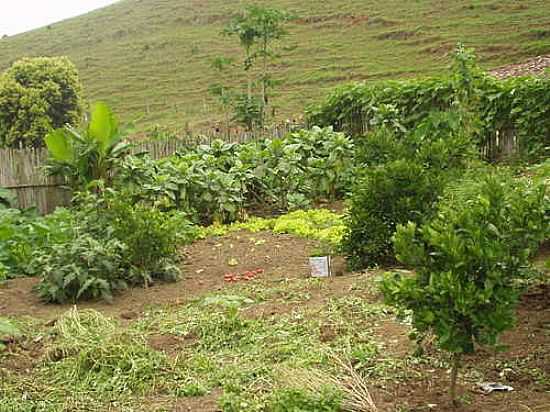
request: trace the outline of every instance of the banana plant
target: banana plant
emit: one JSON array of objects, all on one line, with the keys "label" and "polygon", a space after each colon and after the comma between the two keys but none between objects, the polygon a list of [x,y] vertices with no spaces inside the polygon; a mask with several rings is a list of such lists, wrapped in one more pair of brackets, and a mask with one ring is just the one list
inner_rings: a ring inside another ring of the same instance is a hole
[{"label": "banana plant", "polygon": [[94,104],[89,122],[80,131],[68,125],[51,132],[46,136],[45,141],[49,154],[49,164],[47,169],[50,174],[64,176],[73,189],[81,189],[87,187],[91,182],[102,180],[108,187],[119,162],[129,151],[129,144],[123,141],[117,121],[109,107],[102,102]]}]

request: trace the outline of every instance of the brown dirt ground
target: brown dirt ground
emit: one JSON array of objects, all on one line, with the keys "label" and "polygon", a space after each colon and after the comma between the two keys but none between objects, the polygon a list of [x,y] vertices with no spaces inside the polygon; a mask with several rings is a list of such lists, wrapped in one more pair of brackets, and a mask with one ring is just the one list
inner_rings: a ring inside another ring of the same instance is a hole
[{"label": "brown dirt ground", "polygon": [[545,74],[547,69],[550,68],[550,54],[545,56],[539,56],[531,58],[521,63],[508,65],[493,70],[489,73],[499,79],[503,79],[511,77],[526,76],[534,75],[535,76],[541,76]]},{"label": "brown dirt ground", "polygon": [[[485,380],[506,383],[516,388],[514,392],[485,395],[477,392],[473,382],[462,378],[458,392],[466,401],[456,410],[449,407],[447,392],[449,375],[447,370],[423,364],[412,367],[419,375],[399,384],[381,382],[373,385],[372,393],[380,412],[410,411],[497,412],[550,412],[550,382],[537,382],[536,370],[543,371],[550,377],[550,286],[541,286],[532,289],[524,295],[518,310],[518,322],[516,328],[504,334],[502,341],[508,348],[505,352],[494,352],[483,349],[464,359],[463,376],[474,369],[483,371]],[[115,304],[96,302],[77,305],[81,308],[92,308],[124,320],[137,318],[148,307],[159,305],[180,305],[190,299],[214,290],[222,290],[229,285],[222,280],[225,273],[263,268],[262,280],[275,282],[281,279],[305,278],[308,274],[307,255],[315,243],[287,235],[277,235],[267,232],[258,233],[238,232],[219,239],[213,238],[197,242],[181,250],[185,262],[183,280],[174,284],[158,284],[146,289],[132,289],[116,297]],[[32,279],[16,279],[0,290],[0,314],[11,316],[32,316],[46,321],[54,319],[71,306],[45,305],[38,300],[31,290],[36,281]],[[347,295],[359,275],[347,275],[328,279],[321,290],[307,289],[312,298],[305,302],[296,303],[272,300],[256,306],[246,314],[253,317],[265,317],[288,312],[298,305],[316,311],[331,297]],[[222,393],[215,392],[203,397],[176,400],[161,396],[144,399],[142,411],[147,411],[160,407],[172,411],[218,412],[217,400]],[[412,352],[415,346],[408,340],[408,328],[392,319],[379,324],[373,333],[385,343],[387,353],[393,357],[402,357]],[[43,341],[23,346],[16,345],[1,366],[24,374],[34,367],[42,352]],[[149,345],[174,357],[181,348],[194,340],[193,336],[181,337],[158,335],[149,338]],[[319,331],[322,340],[333,340],[337,332],[328,327]],[[546,259],[550,250],[547,243],[540,254]],[[366,294],[364,298],[376,301],[381,297]],[[427,347],[428,354],[439,355],[433,347]],[[230,259],[236,259],[237,265],[229,266]]]},{"label": "brown dirt ground", "polygon": [[[164,305],[180,305],[190,299],[211,291],[221,290],[228,285],[224,280],[224,274],[230,272],[240,273],[261,268],[265,271],[260,277],[264,279],[305,278],[309,274],[308,258],[310,250],[315,246],[315,242],[284,234],[278,235],[269,232],[251,233],[244,231],[232,233],[222,238],[212,238],[199,241],[181,250],[183,258],[183,275],[181,281],[174,283],[158,283],[146,288],[133,288],[116,295],[114,305],[103,301],[79,303],[77,307],[83,309],[89,308],[127,320],[136,318],[149,307]],[[38,279],[22,278],[8,281],[0,290],[0,316],[30,316],[41,319],[50,320],[70,309],[74,305],[61,305],[43,304],[32,289]],[[230,265],[232,259],[236,259],[236,265]]]},{"label": "brown dirt ground", "polygon": [[[535,376],[528,372],[538,370],[546,372],[547,380],[550,375],[550,287],[544,287],[532,291],[524,296],[518,310],[518,320],[516,328],[504,334],[501,341],[507,348],[503,353],[480,348],[475,354],[465,358],[463,364],[463,373],[475,369],[484,371],[484,382],[498,382],[512,386],[516,390],[506,393],[494,393],[487,395],[478,392],[473,382],[463,381],[458,390],[459,395],[466,399],[462,406],[455,409],[450,407],[447,392],[449,377],[448,371],[443,369],[430,369],[424,366],[419,368],[423,378],[410,380],[407,384],[391,385],[379,393],[378,402],[381,411],[393,411],[395,399],[399,399],[413,412],[427,411],[480,412],[550,412],[550,382],[537,383]],[[400,353],[408,343],[402,340],[406,335],[401,333],[390,349],[394,345]],[[521,369],[512,365],[525,361]],[[413,348],[409,341],[409,354]],[[437,355],[434,349],[432,354]]]}]

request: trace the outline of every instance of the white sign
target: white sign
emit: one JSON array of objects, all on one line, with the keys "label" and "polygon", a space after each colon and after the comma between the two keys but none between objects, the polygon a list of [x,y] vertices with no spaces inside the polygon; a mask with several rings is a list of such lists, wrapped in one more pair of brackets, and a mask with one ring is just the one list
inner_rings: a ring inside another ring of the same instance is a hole
[{"label": "white sign", "polygon": [[322,257],[310,257],[309,260],[311,271],[311,277],[327,277],[331,276],[331,265],[330,256],[326,256]]}]

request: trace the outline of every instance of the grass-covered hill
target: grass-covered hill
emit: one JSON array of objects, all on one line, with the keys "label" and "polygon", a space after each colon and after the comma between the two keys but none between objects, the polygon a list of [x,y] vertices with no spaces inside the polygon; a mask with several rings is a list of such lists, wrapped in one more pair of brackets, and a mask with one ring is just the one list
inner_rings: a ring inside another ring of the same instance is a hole
[{"label": "grass-covered hill", "polygon": [[[274,100],[281,118],[301,113],[305,105],[316,100],[336,84],[351,80],[367,80],[432,75],[442,71],[449,63],[448,54],[459,40],[476,49],[484,67],[489,68],[522,60],[526,57],[550,52],[550,17],[548,0],[444,0],[440,1],[424,0],[407,1],[397,0],[271,0],[258,2],[285,9],[300,17],[289,25],[291,35],[286,39],[275,75],[284,82]],[[137,120],[141,127],[158,124],[181,128],[187,123],[205,125],[220,117],[207,92],[208,85],[220,79],[210,65],[214,57],[239,52],[235,40],[221,37],[220,32],[227,20],[247,3],[239,0],[122,0],[112,6],[38,30],[0,40],[0,69],[4,69],[21,56],[68,55],[78,66],[89,100],[104,100],[113,105],[123,120]],[[226,81],[239,81],[235,77]]]}]

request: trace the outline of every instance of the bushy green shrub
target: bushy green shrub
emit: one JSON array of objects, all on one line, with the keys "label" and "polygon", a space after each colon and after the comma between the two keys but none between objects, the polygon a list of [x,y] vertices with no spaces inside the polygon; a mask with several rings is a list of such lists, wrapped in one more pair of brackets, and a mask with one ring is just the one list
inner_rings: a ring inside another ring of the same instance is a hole
[{"label": "bushy green shrub", "polygon": [[77,123],[81,114],[81,86],[76,67],[65,57],[59,57],[51,58],[42,57],[23,59],[13,64],[0,78],[0,147],[38,147],[43,146],[43,139],[48,132],[55,128]]},{"label": "bushy green shrub", "polygon": [[179,270],[176,264],[176,247],[192,238],[193,233],[185,216],[180,213],[164,213],[156,208],[130,203],[131,197],[128,193],[107,190],[99,194],[84,194],[77,198],[78,206],[72,213],[70,235],[61,241],[49,243],[43,247],[34,251],[30,263],[41,276],[41,281],[37,288],[40,296],[46,301],[61,303],[99,297],[110,300],[114,291],[133,285],[148,285],[156,279],[175,280],[179,275]]},{"label": "bushy green shrub", "polygon": [[[96,221],[94,229],[97,233],[106,232],[126,246],[122,264],[128,269],[125,277],[132,284],[147,284],[152,283],[153,279],[176,280],[179,275],[179,268],[173,264],[178,246],[189,242],[194,238],[194,232],[185,215],[176,211],[172,212],[163,212],[156,208],[147,206],[139,203],[133,204],[128,201],[129,194],[112,190],[108,190],[100,196],[89,195],[81,207],[86,214]],[[101,225],[99,228],[97,222]]]},{"label": "bushy green shrub", "polygon": [[456,113],[433,112],[413,131],[405,134],[397,133],[388,128],[382,128],[359,141],[356,159],[357,175],[352,191],[351,204],[346,221],[347,230],[342,243],[342,248],[347,257],[350,268],[357,269],[395,261],[391,239],[398,224],[402,224],[411,221],[419,223],[432,214],[438,199],[447,183],[458,177],[462,172],[475,158],[472,141],[462,132],[460,119]]},{"label": "bushy green shrub", "polygon": [[454,354],[452,387],[451,394],[454,400],[454,384],[460,354],[474,352],[474,343],[495,345],[499,334],[513,326],[519,290],[514,281],[522,276],[529,264],[529,259],[547,235],[550,222],[550,211],[545,200],[545,189],[542,185],[534,186],[525,181],[496,173],[486,172],[488,175],[480,180],[467,179],[459,185],[448,189],[444,199],[439,205],[436,216],[429,222],[419,225],[412,222],[398,227],[394,242],[399,261],[415,270],[415,275],[394,275],[386,278],[382,288],[386,302],[403,310],[412,312],[413,327],[421,333],[433,331],[441,348]]},{"label": "bushy green shrub", "polygon": [[349,266],[354,269],[359,269],[383,263],[389,263],[393,261],[393,251],[391,239],[398,224],[410,221],[419,222],[433,210],[434,205],[441,190],[441,183],[435,174],[424,168],[422,164],[409,160],[396,160],[389,163],[367,169],[355,185],[355,189],[351,198],[351,207],[346,220],[346,230],[343,241],[343,251],[347,257]]}]

